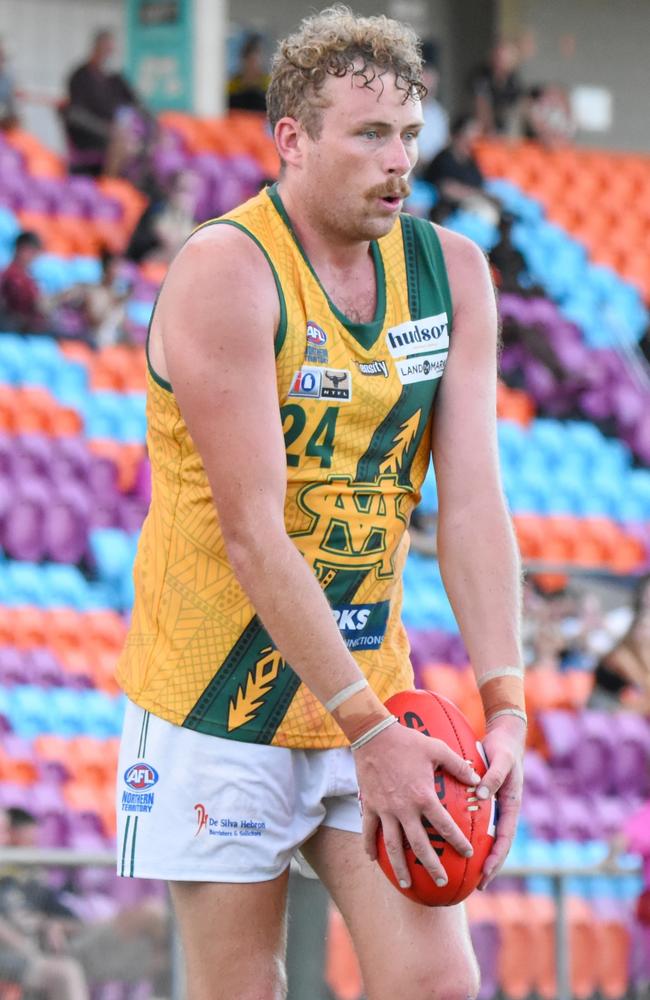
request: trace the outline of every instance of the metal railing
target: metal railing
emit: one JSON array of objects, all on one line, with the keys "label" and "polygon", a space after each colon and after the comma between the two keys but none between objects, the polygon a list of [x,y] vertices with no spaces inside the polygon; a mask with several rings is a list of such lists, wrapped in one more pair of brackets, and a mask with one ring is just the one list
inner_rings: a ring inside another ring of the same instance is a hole
[{"label": "metal railing", "polygon": [[[627,867],[570,867],[512,865],[504,868],[500,874],[504,877],[517,878],[546,877],[552,881],[556,911],[555,930],[556,954],[557,1000],[571,1000],[568,915],[567,910],[567,880],[579,877],[620,877],[638,874],[638,870]],[[80,852],[68,848],[50,849],[0,848],[0,866],[52,868],[90,868],[103,867],[116,868],[116,858],[111,852]],[[178,936],[174,933],[171,952],[172,978],[172,991],[171,1000],[184,1000],[182,965],[182,957]]]}]

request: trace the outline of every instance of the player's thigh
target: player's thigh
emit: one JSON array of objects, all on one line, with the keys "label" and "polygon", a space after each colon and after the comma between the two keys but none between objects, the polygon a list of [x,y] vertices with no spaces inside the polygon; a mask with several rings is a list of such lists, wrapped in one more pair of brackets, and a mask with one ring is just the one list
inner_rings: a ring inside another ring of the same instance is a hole
[{"label": "player's thigh", "polygon": [[476,997],[479,985],[479,974],[463,906],[432,908],[411,902],[391,886],[376,863],[369,860],[363,849],[360,835],[322,826],[301,850],[326,886],[349,928],[361,968],[368,1000],[463,1000]]},{"label": "player's thigh", "polygon": [[268,881],[249,883],[170,882],[170,890],[182,941],[188,990],[188,1000],[260,1000],[282,1000],[286,993],[284,961],[286,946],[286,911],[288,870]]}]

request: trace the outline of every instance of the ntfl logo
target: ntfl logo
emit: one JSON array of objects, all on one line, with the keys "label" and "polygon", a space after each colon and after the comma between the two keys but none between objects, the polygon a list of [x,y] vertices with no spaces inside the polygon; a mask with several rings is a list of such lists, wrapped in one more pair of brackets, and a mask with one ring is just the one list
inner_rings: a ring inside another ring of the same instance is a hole
[{"label": "ntfl logo", "polygon": [[144,762],[139,762],[126,769],[124,776],[124,780],[128,787],[136,791],[143,791],[152,787],[156,784],[159,778],[158,772],[150,765]]},{"label": "ntfl logo", "polygon": [[322,347],[327,343],[327,335],[321,327],[311,321],[308,321],[307,326],[307,342],[313,346]]}]

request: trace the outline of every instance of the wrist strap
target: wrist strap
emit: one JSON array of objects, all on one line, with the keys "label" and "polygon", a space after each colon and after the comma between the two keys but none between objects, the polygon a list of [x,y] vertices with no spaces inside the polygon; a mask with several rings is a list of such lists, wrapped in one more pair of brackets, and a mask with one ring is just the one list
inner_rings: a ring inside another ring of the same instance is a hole
[{"label": "wrist strap", "polygon": [[497,718],[506,715],[512,715],[522,720],[527,727],[528,720],[525,712],[514,708],[504,708],[490,715],[486,720],[486,724],[488,725]]},{"label": "wrist strap", "polygon": [[374,726],[353,742],[351,743],[350,748],[353,752],[366,744],[386,729],[398,721],[397,717],[393,715],[389,715]]},{"label": "wrist strap", "polygon": [[523,678],[523,672],[521,668],[513,667],[505,667],[489,671],[477,679],[477,685],[479,690],[488,682],[497,678],[508,677]]},{"label": "wrist strap", "polygon": [[346,700],[353,695],[359,692],[369,685],[367,679],[364,677],[342,689],[325,703],[325,707],[328,712],[332,713]]}]

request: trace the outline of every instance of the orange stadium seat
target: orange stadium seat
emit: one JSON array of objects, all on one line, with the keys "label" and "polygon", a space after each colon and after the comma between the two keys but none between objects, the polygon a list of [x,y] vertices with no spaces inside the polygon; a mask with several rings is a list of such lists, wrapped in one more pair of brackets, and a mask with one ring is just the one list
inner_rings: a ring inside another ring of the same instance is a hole
[{"label": "orange stadium seat", "polygon": [[11,622],[13,633],[12,645],[19,649],[30,649],[47,645],[48,627],[48,613],[40,608],[30,606],[14,607],[11,612]]},{"label": "orange stadium seat", "polygon": [[137,443],[125,444],[109,439],[93,439],[88,442],[89,450],[95,454],[103,456],[114,463],[118,471],[118,487],[121,492],[129,492],[135,484],[138,469],[146,453],[145,445]]},{"label": "orange stadium seat", "polygon": [[614,917],[598,917],[594,925],[594,935],[596,939],[596,945],[594,949],[594,959],[596,983],[600,996],[605,1000],[616,1000],[627,995],[629,983],[629,969],[631,946],[630,931],[625,923]]},{"label": "orange stadium seat", "polygon": [[332,904],[329,911],[325,966],[325,980],[335,1000],[361,1000],[364,990],[359,965],[349,933],[341,915]]},{"label": "orange stadium seat", "polygon": [[22,758],[9,756],[0,745],[0,781],[22,785],[29,785],[34,783],[38,778],[38,770],[32,761]]},{"label": "orange stadium seat", "polygon": [[62,354],[70,360],[89,367],[93,362],[95,357],[95,353],[89,345],[80,341],[72,340],[60,342],[59,347]]},{"label": "orange stadium seat", "polygon": [[464,694],[463,676],[465,672],[445,663],[430,663],[422,667],[421,674],[423,685],[426,690],[442,695],[450,700],[460,707]]}]

